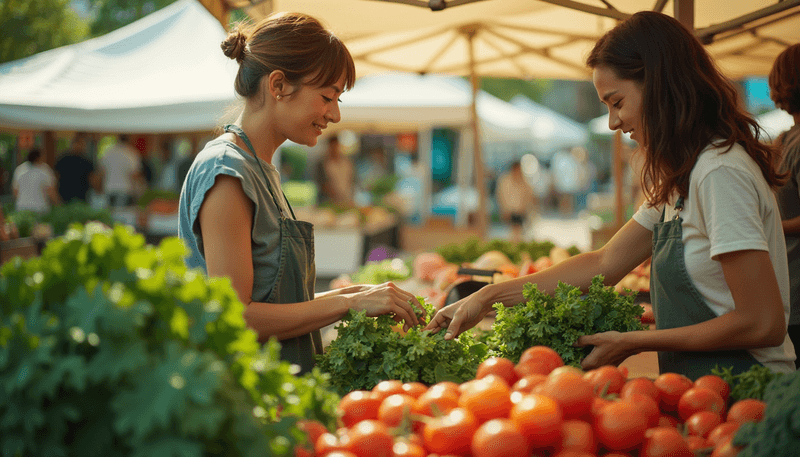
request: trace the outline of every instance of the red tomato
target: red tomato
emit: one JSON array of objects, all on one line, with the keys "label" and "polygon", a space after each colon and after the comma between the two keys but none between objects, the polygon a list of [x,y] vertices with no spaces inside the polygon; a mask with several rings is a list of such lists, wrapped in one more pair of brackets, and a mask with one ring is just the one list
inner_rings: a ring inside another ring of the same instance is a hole
[{"label": "red tomato", "polygon": [[472,438],[471,448],[472,452],[472,457],[529,457],[528,444],[525,438],[515,424],[510,419],[492,419],[480,426],[476,431]]},{"label": "red tomato", "polygon": [[698,452],[702,449],[711,448],[712,446],[707,439],[700,436],[694,435],[689,435],[684,438],[690,450],[696,454],[701,454]]},{"label": "red tomato", "polygon": [[540,449],[555,445],[561,439],[563,423],[563,415],[560,407],[556,401],[546,396],[531,394],[525,396],[511,408],[510,418],[521,432],[532,449]]},{"label": "red tomato", "polygon": [[320,422],[316,420],[310,420],[302,419],[297,422],[297,427],[306,434],[308,441],[311,445],[313,447],[321,435],[328,432],[327,428]]},{"label": "red tomato", "polygon": [[565,365],[564,364],[563,360],[556,351],[546,346],[534,346],[525,350],[521,356],[519,362],[521,364],[531,361],[543,363],[546,368],[549,368],[548,372],[543,374],[547,374],[554,369]]},{"label": "red tomato", "polygon": [[561,451],[566,450],[570,450],[586,452],[593,454],[597,448],[597,440],[592,427],[588,422],[580,420],[567,420],[562,423],[561,442],[557,445],[557,449]]},{"label": "red tomato", "polygon": [[733,444],[733,435],[721,441],[714,449],[710,457],[736,457],[741,449]]},{"label": "red tomato", "polygon": [[519,363],[513,368],[515,373],[519,379],[532,375],[548,375],[552,370],[550,366],[545,362],[533,360]]},{"label": "red tomato", "polygon": [[600,444],[607,449],[614,451],[629,451],[634,449],[644,441],[647,424],[647,420],[640,410],[634,405],[625,401],[611,403],[603,408],[595,421],[594,427]]},{"label": "red tomato", "polygon": [[738,422],[727,421],[720,424],[711,431],[707,438],[709,446],[715,446],[728,437],[733,436],[738,429],[740,425]]},{"label": "red tomato", "polygon": [[392,457],[393,453],[394,439],[385,424],[376,420],[365,420],[358,423],[348,430],[347,434],[349,438],[348,450],[358,457]]},{"label": "red tomato", "polygon": [[667,414],[663,414],[659,417],[658,426],[663,426],[676,428],[679,423],[677,419],[671,415]]},{"label": "red tomato", "polygon": [[417,398],[428,390],[428,387],[423,384],[419,382],[411,382],[409,383],[404,383],[402,386],[403,393],[404,393],[416,399]]},{"label": "red tomato", "polygon": [[393,450],[393,457],[426,457],[427,454],[423,447],[417,444],[412,443],[403,441],[398,441],[394,443]]},{"label": "red tomato", "polygon": [[338,406],[338,411],[342,424],[346,427],[350,427],[363,420],[373,420],[378,418],[378,410],[381,404],[381,400],[373,396],[370,391],[359,391],[352,391],[343,397]]},{"label": "red tomato", "polygon": [[687,431],[691,435],[695,435],[707,438],[710,432],[722,423],[722,419],[719,414],[708,411],[698,411],[690,417],[685,423]]},{"label": "red tomato", "polygon": [[686,442],[683,437],[677,429],[669,427],[657,427],[647,430],[645,440],[638,457],[694,457],[693,453]]},{"label": "red tomato", "polygon": [[487,376],[474,382],[463,392],[458,400],[458,406],[468,410],[475,416],[479,423],[485,422],[491,419],[500,418],[507,418],[511,409],[512,405],[510,398],[510,389],[503,379],[495,375],[487,375]]},{"label": "red tomato", "polygon": [[397,427],[402,423],[403,419],[409,417],[414,407],[416,401],[413,397],[403,394],[393,394],[382,401],[378,411],[378,420],[390,427]]},{"label": "red tomato", "polygon": [[546,380],[547,376],[542,374],[530,374],[518,380],[516,383],[512,385],[512,391],[520,392],[525,394],[529,393],[538,385],[542,383]]},{"label": "red tomato", "polygon": [[626,380],[622,373],[615,366],[605,365],[585,373],[583,377],[592,384],[595,394],[599,395],[604,394],[619,394]]},{"label": "red tomato", "polygon": [[639,393],[647,395],[654,399],[658,405],[660,402],[660,391],[656,386],[652,380],[644,377],[630,379],[624,384],[620,392],[620,398],[624,398],[632,393]]},{"label": "red tomato", "polygon": [[591,410],[590,412],[592,418],[596,418],[604,407],[612,402],[612,401],[602,397],[595,397],[592,402]]},{"label": "red tomato", "polygon": [[731,388],[729,384],[720,377],[715,375],[705,375],[694,381],[694,387],[703,387],[716,392],[720,395],[727,404]]},{"label": "red tomato", "polygon": [[319,456],[320,457],[359,457],[354,454],[354,453],[344,450],[341,450],[337,451],[331,451]]},{"label": "red tomato", "polygon": [[649,396],[641,393],[632,392],[625,398],[621,400],[632,404],[637,407],[646,419],[647,428],[655,427],[659,424],[659,420],[661,416],[659,408],[655,400]]},{"label": "red tomato", "polygon": [[470,452],[472,437],[479,426],[477,420],[469,411],[462,408],[455,408],[445,415],[431,419],[423,426],[423,437],[425,448],[434,453],[442,455],[447,454],[461,455]]},{"label": "red tomato", "polygon": [[548,377],[546,381],[539,386],[537,392],[554,399],[558,402],[561,407],[565,419],[579,419],[589,415],[591,411],[592,401],[594,397],[593,387],[587,380],[583,379],[582,374],[577,370],[569,369],[561,370],[559,369],[552,372]]},{"label": "red tomato", "polygon": [[687,377],[683,375],[675,373],[663,373],[655,379],[654,384],[658,389],[660,393],[660,407],[662,411],[671,412],[677,411],[679,401],[682,395],[693,386],[693,382]]},{"label": "red tomato", "polygon": [[331,433],[324,433],[316,440],[314,448],[316,455],[325,455],[330,452],[337,451],[348,451],[348,439],[345,437],[341,437]]},{"label": "red tomato", "polygon": [[514,385],[519,378],[514,369],[515,365],[511,360],[501,357],[490,357],[482,362],[478,367],[476,377],[478,380],[490,374],[498,376],[501,378],[510,386]]},{"label": "red tomato", "polygon": [[588,452],[572,449],[566,449],[559,452],[551,457],[595,457],[594,453]]},{"label": "red tomato", "polygon": [[444,388],[434,388],[432,387],[420,396],[416,401],[413,409],[415,413],[431,416],[436,416],[445,414],[458,406],[458,394],[451,390]]},{"label": "red tomato", "polygon": [[374,396],[382,401],[389,396],[395,394],[399,394],[404,393],[402,388],[403,384],[401,381],[395,380],[386,380],[378,383],[371,391]]},{"label": "red tomato", "polygon": [[727,416],[727,420],[741,425],[747,422],[760,422],[763,418],[766,406],[766,404],[762,401],[754,399],[743,399],[733,404],[730,409]]},{"label": "red tomato", "polygon": [[720,415],[724,414],[725,402],[719,394],[706,388],[698,387],[692,387],[685,392],[678,401],[678,410],[679,416],[684,422],[695,413],[699,411],[709,411]]}]

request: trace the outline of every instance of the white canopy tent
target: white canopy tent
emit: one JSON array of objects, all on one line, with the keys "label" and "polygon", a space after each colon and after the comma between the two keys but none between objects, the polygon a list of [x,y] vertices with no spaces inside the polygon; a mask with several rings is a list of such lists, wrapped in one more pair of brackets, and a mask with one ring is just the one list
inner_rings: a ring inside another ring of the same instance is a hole
[{"label": "white canopy tent", "polygon": [[586,126],[537,103],[522,94],[512,97],[511,104],[531,115],[533,122],[531,127],[535,145],[534,151],[540,158],[549,157],[558,150],[583,145],[588,141],[588,134]]},{"label": "white canopy tent", "polygon": [[180,0],[175,3],[122,28],[101,37],[40,53],[28,58],[0,65],[0,128],[13,129],[145,133],[208,131],[218,124],[226,109],[235,99],[233,83],[238,67],[235,62],[225,57],[218,46],[227,34],[219,22],[197,0]]}]

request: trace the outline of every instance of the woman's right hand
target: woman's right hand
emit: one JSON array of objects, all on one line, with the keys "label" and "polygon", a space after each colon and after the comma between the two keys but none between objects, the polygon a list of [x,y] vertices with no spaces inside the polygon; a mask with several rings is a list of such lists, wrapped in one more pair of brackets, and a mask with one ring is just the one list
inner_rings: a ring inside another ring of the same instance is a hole
[{"label": "woman's right hand", "polygon": [[[353,292],[348,295],[345,291],[343,294],[348,296],[351,304],[350,308],[356,311],[366,310],[368,317],[375,317],[386,314],[392,314],[395,321],[404,321],[404,330],[406,331],[413,326],[424,324],[425,311],[414,295],[398,287],[392,281],[378,285],[360,285],[351,289]],[[417,317],[419,312],[422,318]]]},{"label": "woman's right hand", "polygon": [[492,309],[491,306],[485,306],[488,302],[481,296],[480,291],[470,295],[443,308],[438,311],[424,329],[436,333],[441,329],[446,329],[445,340],[450,340],[456,337],[465,331],[477,325],[488,313]]}]

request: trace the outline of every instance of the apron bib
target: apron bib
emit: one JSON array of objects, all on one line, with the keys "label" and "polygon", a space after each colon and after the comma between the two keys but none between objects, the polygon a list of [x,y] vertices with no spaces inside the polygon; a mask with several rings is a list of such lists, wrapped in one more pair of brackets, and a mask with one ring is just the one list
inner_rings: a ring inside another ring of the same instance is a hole
[{"label": "apron bib", "polygon": [[[313,224],[303,221],[297,221],[288,200],[283,196],[287,206],[292,213],[292,218],[286,217],[267,176],[259,162],[260,167],[268,190],[280,213],[280,251],[278,269],[266,301],[279,304],[309,301],[314,298],[315,277],[314,240]],[[281,340],[281,358],[301,367],[301,374],[311,371],[315,364],[315,355],[322,353],[323,346],[320,331],[316,330],[308,334],[292,338]],[[233,133],[240,137],[258,162],[254,148],[241,128],[235,125],[225,125],[224,131]]]},{"label": "apron bib", "polygon": [[[685,263],[682,236],[682,219],[679,212],[683,209],[684,198],[680,196],[675,206],[677,213],[674,219],[665,222],[665,208],[659,222],[654,226],[650,286],[652,303],[657,329],[669,329],[698,324],[717,317],[708,306],[690,278]],[[733,367],[733,375],[746,371],[759,362],[746,350],[726,350],[724,351],[692,352],[658,352],[659,369],[660,373],[672,372],[682,374],[694,380],[703,375],[711,374],[711,369],[717,365],[721,368]]]}]

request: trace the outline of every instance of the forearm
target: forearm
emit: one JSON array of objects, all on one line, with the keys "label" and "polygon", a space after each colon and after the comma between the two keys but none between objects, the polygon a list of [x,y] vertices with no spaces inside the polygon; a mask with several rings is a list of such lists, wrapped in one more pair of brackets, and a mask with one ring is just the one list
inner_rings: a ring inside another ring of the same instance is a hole
[{"label": "forearm", "polygon": [[784,234],[793,234],[800,233],[800,216],[794,218],[785,220],[782,221],[782,225]]},{"label": "forearm", "polygon": [[339,294],[316,299],[306,302],[283,304],[253,302],[246,306],[244,317],[249,327],[256,331],[259,341],[265,341],[272,337],[282,340],[303,335],[331,324],[343,318],[349,308],[349,300],[347,296]]}]

